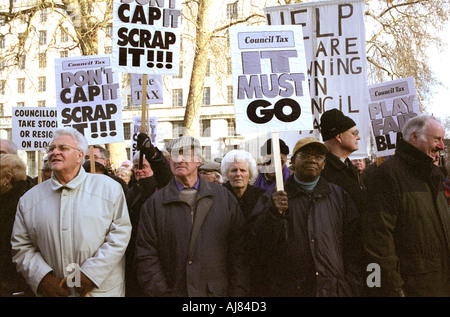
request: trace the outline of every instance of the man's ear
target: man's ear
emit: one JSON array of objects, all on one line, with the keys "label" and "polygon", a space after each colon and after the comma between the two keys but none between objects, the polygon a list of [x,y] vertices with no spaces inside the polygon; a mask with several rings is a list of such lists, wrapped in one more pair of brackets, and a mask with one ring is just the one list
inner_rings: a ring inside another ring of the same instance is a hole
[{"label": "man's ear", "polygon": [[417,143],[417,141],[419,137],[416,131],[415,131],[411,133],[411,137],[410,140],[412,145],[418,144]]},{"label": "man's ear", "polygon": [[12,174],[10,173],[6,173],[5,177],[7,182],[9,183],[7,184],[10,184],[12,180]]},{"label": "man's ear", "polygon": [[[84,151],[79,151],[78,158],[78,162],[79,160],[80,164],[85,156]],[[87,161],[86,158],[85,161]]]}]

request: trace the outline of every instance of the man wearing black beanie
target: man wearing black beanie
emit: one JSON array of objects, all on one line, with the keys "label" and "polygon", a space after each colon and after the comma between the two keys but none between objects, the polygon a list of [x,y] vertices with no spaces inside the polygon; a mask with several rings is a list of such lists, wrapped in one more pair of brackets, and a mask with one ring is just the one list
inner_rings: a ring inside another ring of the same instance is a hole
[{"label": "man wearing black beanie", "polygon": [[360,213],[364,211],[366,202],[365,193],[361,185],[358,172],[356,168],[349,159],[349,155],[358,149],[358,142],[360,139],[359,132],[353,119],[345,115],[339,109],[330,109],[322,114],[320,121],[320,129],[324,143],[329,149],[326,159],[326,164],[324,169],[321,174],[325,179],[332,183],[339,185],[350,195],[357,207]]}]

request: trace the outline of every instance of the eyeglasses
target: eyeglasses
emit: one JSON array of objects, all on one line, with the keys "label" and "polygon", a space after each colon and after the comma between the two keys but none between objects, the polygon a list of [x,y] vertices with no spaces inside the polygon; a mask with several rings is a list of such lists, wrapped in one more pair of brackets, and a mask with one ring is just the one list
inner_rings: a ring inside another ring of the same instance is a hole
[{"label": "eyeglasses", "polygon": [[300,153],[295,156],[301,158],[302,160],[306,160],[315,159],[318,163],[322,163],[325,160],[326,156],[324,155],[313,155],[304,153]]},{"label": "eyeglasses", "polygon": [[44,148],[47,153],[47,154],[54,153],[52,152],[56,149],[58,149],[59,152],[67,153],[68,152],[72,149],[79,150],[77,151],[81,150],[69,144],[53,144],[45,148],[44,146]]},{"label": "eyeglasses", "polygon": [[359,134],[359,130],[356,130],[352,132],[350,131],[346,131],[352,134],[353,136],[357,137]]},{"label": "eyeglasses", "polygon": [[[105,159],[103,157],[99,157],[95,155],[94,154],[94,159],[95,161],[99,159]],[[85,160],[90,160],[90,155],[85,155]]]}]

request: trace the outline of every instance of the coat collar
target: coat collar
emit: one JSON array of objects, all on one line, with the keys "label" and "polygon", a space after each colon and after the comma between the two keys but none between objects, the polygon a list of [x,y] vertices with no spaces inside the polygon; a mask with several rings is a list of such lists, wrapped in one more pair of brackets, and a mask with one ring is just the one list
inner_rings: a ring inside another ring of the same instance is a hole
[{"label": "coat collar", "polygon": [[403,140],[399,140],[397,143],[397,147],[395,153],[398,157],[404,161],[410,168],[412,172],[421,177],[427,179],[431,176],[433,168],[434,167],[432,158],[425,154],[409,143]]},{"label": "coat collar", "polygon": [[61,184],[55,176],[52,172],[51,183],[52,190],[56,191],[62,188],[65,188],[74,189],[81,185],[84,181],[86,179],[87,175],[86,171],[80,165],[80,169],[77,176],[68,183],[64,185]]},{"label": "coat collar", "polygon": [[[176,184],[175,177],[173,177],[168,184],[165,189],[163,197],[163,204],[174,202],[178,202],[181,201],[179,198],[180,193]],[[199,183],[197,200],[207,196],[213,196],[214,192],[212,188],[212,184],[204,179],[198,174]]]},{"label": "coat collar", "polygon": [[318,182],[316,186],[313,191],[314,192],[309,192],[305,190],[296,182],[294,178],[294,174],[287,179],[285,186],[289,199],[293,199],[299,196],[306,195],[312,195],[313,199],[318,199],[322,198],[326,196],[330,193],[330,189],[327,182],[324,177],[320,177]]}]

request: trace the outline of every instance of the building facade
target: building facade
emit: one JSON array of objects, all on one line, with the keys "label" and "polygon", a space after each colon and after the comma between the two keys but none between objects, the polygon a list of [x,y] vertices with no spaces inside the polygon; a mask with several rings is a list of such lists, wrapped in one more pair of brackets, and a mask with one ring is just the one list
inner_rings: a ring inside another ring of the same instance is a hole
[{"label": "building facade", "polygon": [[[10,21],[0,20],[0,138],[12,139],[11,116],[13,107],[56,107],[54,65],[54,58],[82,56],[75,35],[73,25],[76,20],[76,8],[68,14],[56,8],[37,8],[34,13],[16,17]],[[221,157],[228,151],[236,148],[249,150],[258,159],[260,146],[267,138],[267,134],[239,136],[235,134],[235,127],[230,55],[227,31],[218,32],[210,51],[203,90],[203,98],[199,123],[198,136],[203,147],[204,160],[209,161]],[[183,4],[182,33],[180,71],[178,76],[163,76],[163,103],[150,105],[148,109],[148,117],[157,117],[157,129],[156,146],[163,149],[166,142],[182,133],[183,129],[183,121],[189,89],[195,45],[195,26]],[[211,30],[232,24],[255,13],[254,23],[264,23],[263,8],[274,1],[212,1],[212,17],[209,24]],[[124,141],[120,146],[124,151],[114,163],[116,167],[125,159],[130,159],[130,145],[132,118],[141,115],[141,105],[132,105],[129,74],[120,73],[121,83],[122,116],[124,127]],[[112,20],[100,28],[98,34],[98,54],[110,54],[112,50]],[[28,174],[35,177],[37,173],[39,152],[33,151],[25,151],[20,150],[19,154],[28,166]],[[13,12],[23,12],[38,5],[40,1],[32,0],[13,0]],[[91,9],[92,16],[101,16],[104,9],[101,5],[102,1],[98,1],[99,5]],[[0,12],[10,11],[9,2],[4,1],[0,6]]]}]

